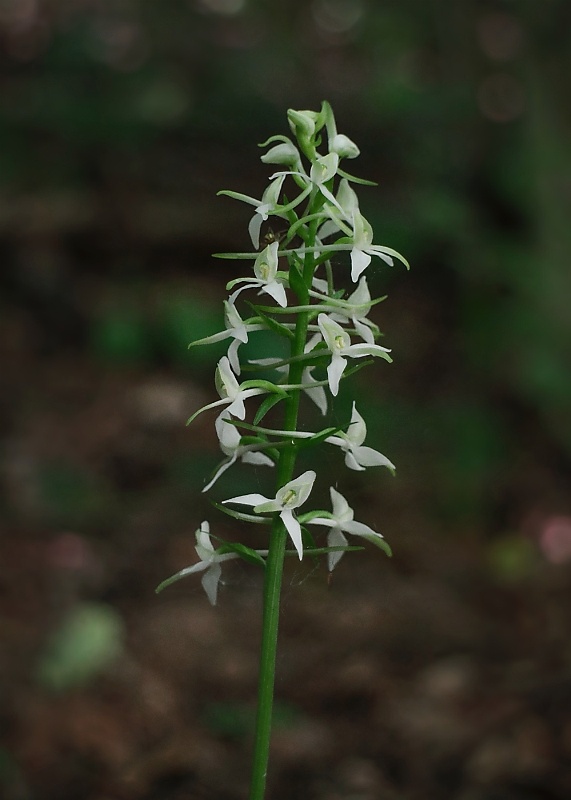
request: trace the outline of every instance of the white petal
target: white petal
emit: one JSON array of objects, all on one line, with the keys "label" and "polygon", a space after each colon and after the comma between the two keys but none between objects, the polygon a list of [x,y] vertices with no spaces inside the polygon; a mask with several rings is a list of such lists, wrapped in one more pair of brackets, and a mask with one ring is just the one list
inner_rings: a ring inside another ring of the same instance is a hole
[{"label": "white petal", "polygon": [[261,292],[264,292],[268,294],[283,308],[287,307],[287,297],[285,291],[284,286],[276,281],[263,285]]},{"label": "white petal", "polygon": [[256,250],[259,248],[260,230],[263,219],[260,213],[256,213],[251,219],[248,228],[249,234],[253,245]]},{"label": "white petal", "polygon": [[195,533],[197,548],[199,547],[203,550],[209,553],[214,553],[214,548],[210,539],[209,525],[208,521],[203,521],[199,529]]},{"label": "white petal", "polygon": [[351,450],[347,450],[345,458],[345,463],[348,468],[357,471],[364,471],[365,467],[361,466],[357,461],[354,456]]},{"label": "white petal", "polygon": [[239,393],[234,399],[228,407],[228,412],[240,420],[244,420],[246,412],[244,403],[243,399],[244,393]]},{"label": "white petal", "polygon": [[246,452],[241,456],[241,460],[245,463],[248,463],[256,465],[264,465],[272,467],[275,466],[273,461],[270,457],[263,453],[257,452]]},{"label": "white petal", "polygon": [[213,563],[205,573],[201,582],[211,604],[216,606],[218,586],[221,575],[221,568],[219,564]]},{"label": "white petal", "polygon": [[353,511],[344,496],[340,493],[336,491],[334,487],[330,487],[330,493],[332,504],[332,509],[335,519],[340,523],[344,523],[353,519]]},{"label": "white petal", "polygon": [[208,483],[202,490],[203,493],[209,491],[209,490],[223,473],[233,465],[237,459],[237,452],[231,457],[221,463],[212,478]]},{"label": "white petal", "polygon": [[301,529],[300,525],[290,509],[283,509],[280,516],[287,530],[298,553],[300,561],[303,557],[303,549]]},{"label": "white petal", "polygon": [[[348,543],[342,532],[338,528],[334,528],[328,533],[327,542],[328,546],[333,547],[342,547],[347,546]],[[328,567],[329,571],[332,571],[343,555],[343,552],[333,552],[328,554]]]},{"label": "white petal", "polygon": [[388,354],[392,351],[391,350],[375,344],[354,344],[344,349],[342,352],[352,358],[361,358],[368,355],[383,358],[391,363],[392,360]]},{"label": "white petal", "polygon": [[351,252],[351,263],[352,267],[351,271],[351,275],[353,282],[356,282],[364,271],[369,265],[371,261],[371,256],[367,253],[354,247]]},{"label": "white petal", "polygon": [[241,343],[241,341],[235,338],[229,347],[227,354],[228,359],[231,366],[233,370],[236,375],[240,375],[241,369],[240,362],[238,356],[238,349]]},{"label": "white petal", "polygon": [[233,497],[226,500],[222,501],[223,504],[234,503],[244,505],[248,505],[254,507],[258,506],[263,503],[270,502],[270,499],[260,494],[254,493]]},{"label": "white petal", "polygon": [[351,446],[358,446],[362,444],[366,438],[367,430],[365,421],[356,408],[356,403],[353,401],[352,410],[351,422],[345,435]]},{"label": "white petal", "polygon": [[339,389],[339,383],[347,362],[345,358],[333,353],[331,361],[327,369],[329,385],[332,396],[337,396]]},{"label": "white petal", "polygon": [[304,390],[308,396],[315,404],[324,416],[327,412],[327,408],[328,408],[326,392],[323,386],[308,387],[306,386]]},{"label": "white petal", "polygon": [[375,531],[365,524],[354,521],[352,521],[343,526],[343,530],[349,534],[359,536],[368,540],[372,541],[385,538],[383,536]]},{"label": "white petal", "polygon": [[385,466],[392,470],[396,469],[395,465],[385,456],[372,448],[364,446],[353,448],[353,453],[358,462],[364,467],[379,466]]},{"label": "white petal", "polygon": [[357,332],[361,337],[364,341],[370,344],[374,344],[374,336],[371,328],[359,320],[357,317],[353,316],[352,319],[355,328]]}]

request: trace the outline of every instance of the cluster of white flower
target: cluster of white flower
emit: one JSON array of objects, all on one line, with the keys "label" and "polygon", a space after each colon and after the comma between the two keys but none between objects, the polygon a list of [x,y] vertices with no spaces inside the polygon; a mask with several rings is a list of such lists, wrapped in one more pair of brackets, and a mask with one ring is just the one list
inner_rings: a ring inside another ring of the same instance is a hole
[{"label": "cluster of white flower", "polygon": [[[283,169],[273,174],[261,200],[228,190],[220,193],[254,206],[248,230],[255,252],[224,254],[220,257],[253,260],[253,276],[237,278],[228,284],[229,297],[224,303],[226,330],[195,342],[191,347],[230,339],[227,355],[219,359],[214,380],[220,399],[196,411],[189,421],[208,409],[224,407],[214,424],[224,458],[203,490],[207,491],[238,460],[249,464],[276,466],[284,449],[322,442],[341,448],[347,468],[360,471],[372,466],[395,467],[384,455],[365,445],[366,425],[353,402],[352,416],[346,431],[334,426],[315,432],[266,428],[259,424],[269,409],[304,391],[325,416],[328,409],[328,395],[337,396],[341,380],[360,366],[347,370],[348,360],[372,357],[391,361],[388,349],[376,343],[380,331],[367,315],[380,298],[372,300],[364,273],[375,255],[391,266],[395,256],[408,266],[403,256],[390,248],[374,244],[371,225],[360,212],[358,198],[350,183],[369,183],[346,173],[340,166],[342,159],[358,157],[359,149],[346,135],[338,134],[331,106],[324,102],[320,111],[288,111],[289,124],[297,143],[285,135],[272,136],[261,147],[272,146],[261,158],[264,163],[280,165]],[[237,519],[260,522],[278,521],[285,526],[300,560],[304,553],[303,528],[308,525],[328,526],[327,546],[328,566],[331,571],[349,546],[344,533],[365,538],[391,553],[382,536],[366,525],[353,520],[353,511],[340,492],[330,486],[332,511],[317,510],[301,515],[296,510],[308,500],[317,474],[310,470],[280,485],[273,499],[254,492],[230,498],[218,506]],[[160,588],[188,574],[204,571],[203,585],[212,604],[216,602],[222,561],[240,557],[263,563],[268,552],[226,542],[214,549],[207,521],[196,531],[196,548],[200,561],[165,581]],[[239,350],[253,332],[268,329],[290,341],[290,358],[247,362],[249,369],[272,367],[278,375],[275,382],[258,379],[240,381],[241,369]],[[335,287],[331,259],[349,252],[351,281],[357,286],[350,293]],[[269,304],[250,302],[255,315],[243,320],[235,304],[241,294],[249,290],[268,297]],[[261,228],[272,217],[287,224],[287,232],[278,240],[270,233],[260,251]],[[246,399],[263,396],[252,423],[246,423]],[[284,196],[285,179],[299,192],[293,201]],[[253,514],[246,514],[225,507],[229,504],[252,507]],[[317,152],[325,139],[328,152]],[[322,370],[322,378],[314,378],[314,370]]]}]

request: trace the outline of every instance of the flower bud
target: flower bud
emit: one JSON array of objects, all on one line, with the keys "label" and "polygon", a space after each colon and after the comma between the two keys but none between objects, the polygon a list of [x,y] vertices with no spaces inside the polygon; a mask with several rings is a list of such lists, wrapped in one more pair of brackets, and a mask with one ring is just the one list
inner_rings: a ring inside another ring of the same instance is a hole
[{"label": "flower bud", "polygon": [[298,164],[300,160],[299,152],[292,142],[287,141],[273,146],[268,152],[261,156],[261,162],[269,164],[282,164],[288,166],[293,166]]},{"label": "flower bud", "polygon": [[340,158],[356,158],[361,152],[355,143],[343,134],[336,134],[330,142],[329,147],[330,152],[333,152],[338,154]]},{"label": "flower bud", "polygon": [[318,112],[308,111],[297,111],[289,108],[287,115],[291,130],[301,139],[307,139],[314,135],[315,131],[315,123],[318,116]]}]

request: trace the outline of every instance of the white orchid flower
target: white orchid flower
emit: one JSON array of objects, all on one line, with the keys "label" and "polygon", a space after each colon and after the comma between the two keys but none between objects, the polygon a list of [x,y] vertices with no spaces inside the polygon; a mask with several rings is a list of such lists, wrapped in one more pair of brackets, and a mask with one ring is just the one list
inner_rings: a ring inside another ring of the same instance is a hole
[{"label": "white orchid flower", "polygon": [[360,358],[368,356],[381,357],[390,362],[392,360],[388,354],[390,350],[379,345],[367,343],[352,345],[349,334],[334,320],[322,312],[318,317],[318,325],[327,346],[331,353],[331,361],[327,369],[330,390],[334,397],[338,394],[340,380],[347,363],[347,358]]},{"label": "white orchid flower", "polygon": [[281,519],[291,538],[301,560],[303,556],[303,544],[300,524],[294,515],[293,510],[299,507],[306,501],[310,494],[317,474],[310,470],[281,487],[273,500],[257,493],[242,495],[223,501],[223,503],[234,503],[242,505],[252,506],[255,513],[265,513],[278,512]]},{"label": "white orchid flower", "polygon": [[394,264],[393,258],[385,252],[383,246],[372,245],[373,235],[373,231],[369,222],[356,210],[353,215],[353,247],[351,251],[351,264],[352,266],[351,275],[353,282],[357,281],[362,273],[370,264],[372,256],[377,256],[391,266]]},{"label": "white orchid flower", "polygon": [[169,583],[191,574],[204,572],[201,582],[211,604],[216,606],[218,587],[221,577],[221,563],[228,560],[239,558],[238,553],[217,553],[211,541],[209,523],[203,520],[200,527],[196,532],[196,544],[195,549],[200,559],[197,563],[180,571],[167,582]]},{"label": "white orchid flower", "polygon": [[355,329],[364,341],[370,344],[375,344],[374,331],[378,331],[378,327],[367,318],[373,304],[365,276],[363,276],[354,292],[346,300],[334,299],[314,291],[311,295],[321,300],[330,312],[328,317],[337,322],[344,322],[351,321]]},{"label": "white orchid flower", "polygon": [[228,412],[239,419],[244,421],[245,415],[245,409],[244,400],[250,397],[266,393],[266,389],[255,387],[243,389],[236,379],[231,367],[228,357],[224,355],[218,363],[215,374],[215,384],[221,399],[208,404],[204,406],[193,414],[187,422],[188,425],[200,414],[207,410],[224,405],[228,405]]},{"label": "white orchid flower", "polygon": [[225,330],[204,338],[191,342],[190,347],[207,344],[212,344],[230,337],[234,340],[230,345],[228,352],[228,357],[231,367],[238,376],[241,370],[238,355],[238,349],[240,344],[248,342],[248,334],[253,331],[264,330],[265,326],[260,323],[252,323],[243,321],[233,303],[224,300],[224,310]]},{"label": "white orchid flower", "polygon": [[254,265],[255,278],[242,278],[231,282],[232,287],[240,282],[244,284],[231,295],[229,302],[234,303],[235,299],[244,289],[251,288],[260,287],[258,294],[265,293],[269,295],[283,308],[287,306],[287,299],[284,287],[277,277],[278,267],[278,251],[279,243],[276,241],[268,245],[257,255]]},{"label": "white orchid flower", "polygon": [[272,459],[264,453],[255,451],[256,445],[240,445],[241,436],[236,426],[229,422],[230,415],[226,409],[215,421],[215,427],[221,450],[227,457],[218,467],[213,477],[203,489],[202,493],[208,491],[223,473],[228,469],[239,459],[244,463],[274,467]]},{"label": "white orchid flower", "polygon": [[394,464],[384,455],[370,447],[363,446],[367,433],[365,421],[356,409],[356,405],[353,401],[351,421],[347,431],[325,438],[326,442],[340,447],[345,453],[345,463],[348,468],[358,471],[362,471],[371,466],[385,466],[392,471],[396,469]]},{"label": "white orchid flower", "polygon": [[[331,486],[330,491],[332,506],[332,517],[315,517],[307,521],[307,524],[315,524],[325,526],[330,528],[327,538],[328,547],[345,547],[349,543],[343,533],[362,537],[379,546],[380,541],[384,542],[384,537],[363,523],[354,521],[354,512],[344,497]],[[343,551],[328,552],[328,570],[332,571],[343,555]]]},{"label": "white orchid flower", "polygon": [[370,263],[372,256],[377,256],[392,266],[394,262],[386,247],[372,244],[373,232],[371,225],[360,212],[357,195],[346,179],[341,179],[334,204],[327,204],[324,209],[330,219],[323,224],[317,233],[320,238],[326,238],[337,232],[343,233],[352,239],[352,245],[350,253],[351,263],[351,276],[355,283]]}]

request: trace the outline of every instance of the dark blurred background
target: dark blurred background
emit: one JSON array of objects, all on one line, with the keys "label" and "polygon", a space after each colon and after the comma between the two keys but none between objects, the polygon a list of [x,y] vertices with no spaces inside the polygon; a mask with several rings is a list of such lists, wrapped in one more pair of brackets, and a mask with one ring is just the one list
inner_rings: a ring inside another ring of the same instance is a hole
[{"label": "dark blurred background", "polygon": [[[379,242],[404,252],[413,269],[372,264],[367,274],[373,293],[390,295],[374,312],[396,360],[359,374],[353,387],[369,428],[369,442],[397,463],[397,478],[380,471],[348,474],[334,456],[319,468],[322,496],[336,479],[362,519],[384,533],[396,553],[390,562],[380,552],[346,555],[329,584],[323,563],[287,567],[270,797],[274,800],[564,800],[571,796],[571,648],[570,643],[571,475],[571,146],[571,4],[557,0],[0,0],[0,468],[2,477],[0,555],[0,795],[8,800],[237,800],[247,795],[262,579],[253,566],[229,565],[217,608],[211,610],[196,577],[154,596],[158,581],[194,561],[194,530],[205,517],[220,536],[260,543],[210,507],[200,489],[219,458],[211,413],[184,427],[189,414],[214,398],[213,369],[225,347],[187,349],[188,342],[221,329],[225,282],[242,272],[213,258],[211,252],[247,249],[250,208],[215,194],[224,187],[260,197],[271,170],[260,163],[257,143],[287,130],[286,110],[332,103],[340,129],[359,144],[363,155],[350,169],[380,184],[359,194]],[[211,493],[217,498],[272,486],[267,471],[246,467],[228,472]],[[253,334],[247,352],[251,358],[268,356],[268,342]],[[350,391],[342,389],[339,414],[350,407]]]}]

